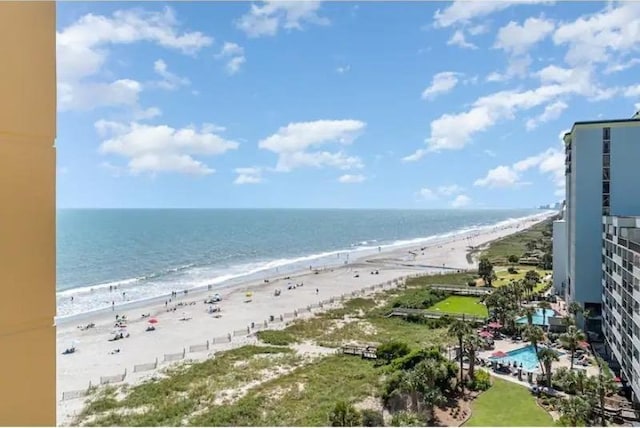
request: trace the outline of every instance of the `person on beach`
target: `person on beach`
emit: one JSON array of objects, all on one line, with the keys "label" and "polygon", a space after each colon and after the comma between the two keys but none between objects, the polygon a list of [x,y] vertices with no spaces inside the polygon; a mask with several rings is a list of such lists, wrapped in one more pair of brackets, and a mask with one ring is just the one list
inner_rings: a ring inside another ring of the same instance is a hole
[{"label": "person on beach", "polygon": [[75,302],[74,301],[74,297],[72,295],[71,297],[71,303]]},{"label": "person on beach", "polygon": [[316,289],[316,295],[320,294],[319,293],[319,289],[317,287]]}]

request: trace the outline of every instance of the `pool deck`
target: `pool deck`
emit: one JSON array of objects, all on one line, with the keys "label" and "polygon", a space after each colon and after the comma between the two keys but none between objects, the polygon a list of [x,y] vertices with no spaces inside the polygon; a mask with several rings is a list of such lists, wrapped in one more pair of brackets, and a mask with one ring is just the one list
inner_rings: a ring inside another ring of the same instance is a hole
[{"label": "pool deck", "polygon": [[[482,351],[478,355],[480,358],[488,360],[492,354],[498,351],[502,351],[507,353],[514,350],[525,347],[530,345],[530,343],[526,341],[513,341],[509,339],[505,339],[501,340],[494,340],[495,350]],[[563,367],[570,368],[571,362],[570,360],[571,356],[567,350],[559,349],[560,352],[564,352],[565,354],[559,356],[559,361],[553,363],[553,370]],[[587,375],[598,375],[598,369],[596,364],[592,363],[591,365],[584,367],[585,366],[574,365],[574,367],[586,368]],[[517,379],[512,376],[506,376],[502,378],[512,381],[517,381]],[[594,358],[589,354],[590,358]]]}]

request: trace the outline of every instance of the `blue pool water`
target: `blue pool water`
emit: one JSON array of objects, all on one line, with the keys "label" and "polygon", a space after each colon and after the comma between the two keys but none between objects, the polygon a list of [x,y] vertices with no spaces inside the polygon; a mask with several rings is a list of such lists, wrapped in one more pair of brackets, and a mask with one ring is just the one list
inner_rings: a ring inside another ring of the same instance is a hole
[{"label": "blue pool water", "polygon": [[[522,364],[524,370],[530,371],[534,371],[539,368],[539,361],[534,348],[531,344],[522,348],[520,348],[507,352],[507,356],[499,358],[493,357],[488,358],[493,361],[497,361],[505,364],[510,363],[517,363],[518,365]],[[563,353],[556,351],[557,355],[563,355]]]},{"label": "blue pool water", "polygon": [[[532,321],[534,325],[540,326],[544,325],[549,326],[549,317],[555,316],[555,312],[551,309],[541,309],[536,309],[536,314],[532,317]],[[516,322],[520,324],[526,324],[528,321],[526,316],[517,319]]]}]

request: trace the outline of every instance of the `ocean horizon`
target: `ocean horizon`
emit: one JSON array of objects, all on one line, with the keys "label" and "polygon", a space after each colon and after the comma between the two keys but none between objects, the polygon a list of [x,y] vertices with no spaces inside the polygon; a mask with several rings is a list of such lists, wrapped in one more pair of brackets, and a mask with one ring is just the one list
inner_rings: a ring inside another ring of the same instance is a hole
[{"label": "ocean horizon", "polygon": [[59,209],[57,213],[57,293],[58,316],[67,316],[109,307],[113,301],[117,304],[147,299],[183,290],[208,286],[219,288],[277,273],[292,272],[311,267],[336,266],[370,253],[396,246],[427,241],[542,213],[536,209],[417,210],[401,209],[146,209]]}]

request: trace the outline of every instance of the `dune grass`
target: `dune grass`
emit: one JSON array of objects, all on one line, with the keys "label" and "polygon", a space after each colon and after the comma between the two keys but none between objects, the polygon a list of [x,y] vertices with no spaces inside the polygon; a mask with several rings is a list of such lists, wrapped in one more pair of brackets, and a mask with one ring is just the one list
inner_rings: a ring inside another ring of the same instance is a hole
[{"label": "dune grass", "polygon": [[355,357],[334,355],[324,358],[315,363],[301,367],[290,373],[264,383],[250,390],[248,394],[235,403],[212,407],[189,420],[189,425],[202,426],[325,426],[329,423],[327,418],[336,401],[343,400],[354,402],[375,394],[379,388],[381,369],[375,366],[372,362]]},{"label": "dune grass", "polygon": [[481,303],[479,298],[466,296],[450,296],[427,309],[434,311],[440,311],[444,313],[465,314],[483,317],[487,317],[488,313],[487,308]]},{"label": "dune grass", "polygon": [[291,368],[301,363],[301,358],[289,348],[268,346],[256,346],[250,345],[220,353],[217,357],[199,363],[179,365],[166,370],[163,378],[151,380],[130,388],[122,387],[110,387],[101,389],[90,399],[74,425],[86,425],[105,426],[109,425],[130,426],[178,426],[183,424],[183,418],[192,412],[202,403],[214,401],[217,393],[225,389],[241,387],[262,378],[264,370],[276,367]]},{"label": "dune grass", "polygon": [[483,393],[471,403],[472,411],[472,416],[464,426],[473,427],[478,426],[482,427],[495,426],[553,426],[554,422],[549,414],[543,409],[537,405],[535,398],[526,388],[517,384],[493,377],[493,384],[489,390]]}]

